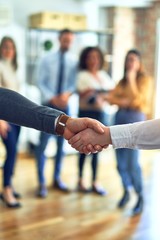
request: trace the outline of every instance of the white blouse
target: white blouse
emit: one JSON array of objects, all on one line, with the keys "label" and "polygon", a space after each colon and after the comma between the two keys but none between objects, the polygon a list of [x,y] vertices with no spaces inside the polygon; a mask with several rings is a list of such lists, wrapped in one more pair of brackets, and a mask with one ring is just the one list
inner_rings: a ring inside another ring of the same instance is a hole
[{"label": "white blouse", "polygon": [[113,81],[110,77],[104,70],[100,70],[97,72],[98,80],[96,79],[94,75],[93,75],[88,71],[83,70],[85,71],[79,71],[77,78],[77,90],[81,92],[82,92],[89,89],[102,90],[108,90],[113,89],[115,85]]},{"label": "white blouse", "polygon": [[112,126],[110,127],[110,131],[112,142],[113,147],[116,148],[127,148],[136,149],[136,148],[143,149],[160,149],[160,119],[153,119],[155,120],[150,120],[131,124],[119,125]]},{"label": "white blouse", "polygon": [[13,67],[10,61],[6,60],[0,60],[0,86],[6,88],[16,91],[20,90],[19,89],[19,81],[17,77],[17,73],[15,69]]}]

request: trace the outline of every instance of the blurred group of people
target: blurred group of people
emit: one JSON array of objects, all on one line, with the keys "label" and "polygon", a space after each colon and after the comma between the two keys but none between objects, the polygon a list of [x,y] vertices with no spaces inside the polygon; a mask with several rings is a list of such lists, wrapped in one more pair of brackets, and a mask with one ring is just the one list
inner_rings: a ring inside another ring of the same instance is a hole
[{"label": "blurred group of people", "polygon": [[[116,85],[111,78],[103,68],[104,64],[104,57],[100,48],[96,46],[89,46],[83,49],[79,56],[79,60],[71,53],[70,49],[74,39],[74,33],[68,29],[63,29],[59,35],[59,49],[46,55],[40,62],[37,72],[37,86],[40,90],[42,98],[42,104],[62,111],[69,115],[69,100],[71,95],[76,92],[79,97],[79,104],[78,117],[88,117],[96,119],[102,122],[106,121],[104,112],[105,106],[118,105],[118,110],[115,115],[115,120],[114,124],[123,124],[136,122],[145,120],[147,115],[150,111],[150,102],[152,91],[152,80],[146,73],[142,64],[141,54],[138,50],[134,49],[129,50],[125,58],[123,78]],[[130,199],[130,188],[132,186],[137,194],[137,201],[133,209],[133,215],[138,214],[143,210],[143,188],[142,171],[139,162],[139,150],[122,148],[116,150],[117,168],[121,178],[123,187],[123,195],[118,204],[118,208],[124,208]],[[0,196],[7,206],[13,208],[20,207],[20,202],[16,199],[21,196],[15,190],[12,184],[12,180],[17,153],[17,147],[20,127],[0,120],[0,132],[6,151],[6,157],[3,169],[3,189]],[[0,86],[14,90],[19,91],[19,82],[17,78],[17,53],[15,44],[12,38],[8,37],[4,37],[1,42],[0,47]],[[78,191],[85,193],[93,192],[102,196],[106,195],[106,190],[97,183],[97,174],[99,157],[97,152],[91,155],[91,164],[92,176],[90,189],[86,188],[83,177],[84,173],[84,166],[86,158],[86,154],[79,154],[78,163],[78,174],[77,187]],[[37,168],[38,185],[36,196],[44,198],[48,195],[44,172],[46,160],[45,151],[50,135],[46,133],[41,132],[38,144],[35,149],[35,156]],[[66,192],[70,191],[61,178],[62,162],[64,158],[65,154],[63,146],[65,141],[62,136],[57,136],[57,150],[54,159],[53,188]]]}]

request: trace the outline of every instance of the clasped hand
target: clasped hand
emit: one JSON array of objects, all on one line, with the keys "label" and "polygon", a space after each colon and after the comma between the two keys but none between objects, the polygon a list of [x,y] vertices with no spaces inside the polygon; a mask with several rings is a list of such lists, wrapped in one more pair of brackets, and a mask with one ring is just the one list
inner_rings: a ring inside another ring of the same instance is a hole
[{"label": "clasped hand", "polygon": [[88,118],[69,118],[66,124],[66,126],[65,131],[63,136],[68,142],[71,146],[81,153],[83,153],[87,154],[99,152],[108,147],[108,146],[111,142],[109,128],[105,126],[97,120]]}]

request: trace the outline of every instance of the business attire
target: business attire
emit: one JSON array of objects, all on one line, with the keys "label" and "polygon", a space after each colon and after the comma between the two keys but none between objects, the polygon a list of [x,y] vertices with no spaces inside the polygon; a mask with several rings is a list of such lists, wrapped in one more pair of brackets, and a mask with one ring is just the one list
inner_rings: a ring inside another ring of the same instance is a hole
[{"label": "business attire", "polygon": [[60,115],[64,113],[55,109],[44,106],[38,105],[16,92],[8,89],[2,88],[0,86],[0,119],[3,120],[10,122],[14,124],[27,127],[36,129],[40,131],[43,131],[50,134],[55,134],[55,124],[56,120]]},{"label": "business attire", "polygon": [[[20,132],[20,126],[15,125],[11,123],[8,123],[10,128],[8,132],[6,138],[2,137],[2,140],[6,149],[6,158],[4,163],[3,174],[3,187],[12,186],[11,179],[13,175],[14,171],[15,162],[16,162],[18,140]],[[17,76],[17,72],[14,68],[10,60],[2,59],[0,61],[0,86],[6,88],[19,92],[19,81]]]},{"label": "business attire", "polygon": [[[77,61],[75,57],[69,51],[62,53],[60,50],[50,54],[43,58],[40,64],[38,69],[37,84],[41,92],[42,96],[42,104],[54,108],[55,108],[69,115],[68,103],[65,108],[61,109],[54,105],[49,102],[53,97],[58,95],[62,93],[68,93],[72,94],[75,90],[75,84],[77,68]],[[40,140],[39,144],[36,149],[36,155],[38,175],[38,179],[40,187],[38,191],[37,195],[41,197],[45,197],[47,195],[47,191],[45,185],[44,169],[46,158],[44,152],[48,142],[50,136],[46,133],[42,132],[40,136]],[[62,164],[62,160],[64,156],[63,146],[64,140],[62,137],[57,137],[57,150],[55,158],[55,169],[53,177],[53,182],[55,183],[55,187],[59,188],[62,190],[67,190],[67,189],[60,180],[60,175]]]},{"label": "business attire", "polygon": [[[79,101],[79,117],[87,117],[95,119],[101,122],[105,121],[104,120],[104,115],[103,104],[100,104],[100,105],[96,103],[96,98],[100,95],[99,91],[104,91],[110,90],[114,87],[114,83],[106,72],[102,70],[98,70],[97,73],[97,78],[91,73],[89,71],[85,70],[81,70],[78,74],[77,79],[77,90],[80,94]],[[92,182],[95,182],[97,177],[98,161],[98,153],[94,153],[96,154],[92,154],[92,159],[91,163],[92,167]],[[84,166],[86,155],[84,154],[80,154],[79,157],[79,162],[78,166],[79,170],[79,179],[82,179]],[[92,190],[98,194],[101,195],[105,195],[106,193],[104,189],[92,186]],[[83,92],[85,95],[85,92],[89,89],[90,89],[94,91],[94,92],[91,96],[85,97],[84,98]],[[84,192],[88,192],[88,190],[82,189],[81,189],[80,185],[78,187],[80,191],[82,190]]]},{"label": "business attire", "polygon": [[115,149],[119,148],[142,149],[160,149],[160,119],[156,119],[152,120],[149,120],[141,122],[131,123],[133,124],[118,125],[112,126],[110,127],[110,131],[112,142],[112,144]]}]

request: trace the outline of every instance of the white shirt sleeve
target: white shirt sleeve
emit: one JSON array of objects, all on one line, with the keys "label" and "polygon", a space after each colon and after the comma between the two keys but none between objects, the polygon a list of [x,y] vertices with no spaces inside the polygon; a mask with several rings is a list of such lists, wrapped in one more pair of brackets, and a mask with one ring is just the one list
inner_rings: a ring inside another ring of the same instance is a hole
[{"label": "white shirt sleeve", "polygon": [[150,120],[142,122],[139,122],[131,124],[119,125],[112,126],[110,127],[110,131],[112,142],[113,147],[116,148],[128,148],[135,149],[133,148],[146,149],[160,149],[160,119],[153,119],[155,120]]}]

